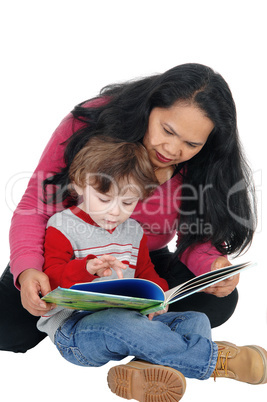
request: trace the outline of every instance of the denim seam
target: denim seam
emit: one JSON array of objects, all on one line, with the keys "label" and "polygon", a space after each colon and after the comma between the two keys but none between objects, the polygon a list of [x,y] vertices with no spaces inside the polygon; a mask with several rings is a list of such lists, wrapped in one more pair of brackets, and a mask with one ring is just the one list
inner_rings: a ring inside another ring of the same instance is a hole
[{"label": "denim seam", "polygon": [[69,350],[80,365],[85,366],[97,367],[97,366],[93,364],[85,358],[81,352],[78,347],[74,346],[66,346],[62,344],[59,342],[57,342],[56,345],[59,351],[62,355],[64,357],[63,351],[69,352]]},{"label": "denim seam", "polygon": [[68,336],[67,336],[61,331],[61,327],[56,331],[55,335],[55,339],[57,335],[61,336],[63,338],[67,341],[69,341],[72,334],[71,334]]}]

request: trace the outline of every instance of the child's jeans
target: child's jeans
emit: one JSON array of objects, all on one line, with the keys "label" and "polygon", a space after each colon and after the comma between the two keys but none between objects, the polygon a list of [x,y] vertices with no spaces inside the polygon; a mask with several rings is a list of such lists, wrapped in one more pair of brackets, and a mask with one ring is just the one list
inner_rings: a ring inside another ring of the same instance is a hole
[{"label": "child's jeans", "polygon": [[112,360],[118,361],[128,356],[133,356],[137,359],[141,359],[159,365],[169,366],[183,373],[187,377],[205,380],[210,377],[216,366],[218,351],[217,345],[211,341],[211,330],[209,320],[203,313],[193,312],[186,312],[180,313],[174,312],[158,315],[151,320],[135,311],[115,308],[92,313],[77,311],[58,329],[55,335],[55,344],[64,358],[70,362],[80,366],[99,367]]}]

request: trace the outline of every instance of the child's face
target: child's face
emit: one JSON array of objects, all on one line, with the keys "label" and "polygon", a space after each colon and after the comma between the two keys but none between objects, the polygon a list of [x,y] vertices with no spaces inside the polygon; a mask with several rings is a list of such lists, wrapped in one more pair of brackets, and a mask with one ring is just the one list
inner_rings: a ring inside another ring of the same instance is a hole
[{"label": "child's face", "polygon": [[103,194],[99,192],[90,185],[87,185],[82,188],[75,185],[75,188],[79,195],[83,196],[83,201],[80,208],[90,215],[91,218],[101,227],[107,230],[111,230],[128,219],[134,210],[140,198],[138,195],[136,188],[132,188],[128,183],[123,192],[116,191],[116,188],[112,185],[108,193]]}]

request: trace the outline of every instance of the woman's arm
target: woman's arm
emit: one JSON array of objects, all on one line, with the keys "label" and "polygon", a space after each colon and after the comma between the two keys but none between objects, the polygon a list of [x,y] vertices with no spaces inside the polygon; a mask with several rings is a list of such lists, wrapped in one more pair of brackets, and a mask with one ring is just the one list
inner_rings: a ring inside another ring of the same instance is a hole
[{"label": "woman's arm", "polygon": [[184,251],[180,257],[181,262],[186,265],[191,272],[196,276],[198,276],[207,272],[211,271],[211,267],[214,261],[219,257],[223,257],[221,253],[209,242],[205,243],[198,243],[193,245],[189,247]]},{"label": "woman's arm", "polygon": [[[42,184],[43,180],[61,169],[64,165],[64,146],[62,143],[72,135],[73,131],[73,118],[69,114],[61,123],[54,133],[46,147],[42,155],[38,165],[31,178],[24,194],[13,215],[10,230],[10,244],[11,254],[10,263],[15,285],[18,287],[22,284],[17,281],[18,276],[26,269],[33,269],[41,271],[44,262],[43,253],[43,248],[46,224],[50,216],[55,212],[53,207],[47,205],[42,201],[43,195],[43,189]],[[58,205],[58,210],[62,209],[62,205]]]},{"label": "woman's arm", "polygon": [[[38,165],[29,182],[27,189],[13,215],[10,232],[11,262],[11,270],[14,276],[14,283],[18,288],[20,284],[17,280],[18,276],[26,269],[35,269],[41,271],[44,262],[43,255],[43,247],[46,224],[50,216],[56,212],[62,210],[63,206],[59,204],[56,209],[43,203],[43,180],[51,176],[60,171],[65,164],[64,161],[65,141],[69,139],[74,133],[83,127],[86,124],[74,118],[70,112],[62,121],[53,134],[42,155]],[[88,101],[82,106],[86,108],[92,108],[97,107],[107,102],[106,98],[97,98]]]},{"label": "woman's arm", "polygon": [[11,254],[10,259],[11,271],[14,277],[15,286],[21,290],[21,301],[24,308],[31,314],[37,316],[45,315],[53,306],[42,301],[39,296],[40,292],[43,296],[51,290],[48,277],[42,271],[44,261],[43,254],[43,247],[46,225],[49,218],[55,211],[53,209],[42,202],[43,193],[42,184],[43,180],[61,169],[64,165],[64,161],[63,156],[65,147],[62,143],[68,139],[78,127],[75,123],[70,113],[61,123],[52,136],[43,153],[36,169],[21,200],[14,213],[12,219],[10,231],[10,246]]},{"label": "woman's arm", "polygon": [[[63,120],[55,131],[47,145],[42,155],[38,165],[18,206],[13,214],[10,231],[10,244],[11,254],[10,259],[11,271],[14,277],[15,286],[21,290],[21,297],[23,306],[33,315],[42,315],[51,309],[51,305],[48,305],[40,300],[39,295],[40,290],[44,294],[50,290],[49,281],[47,277],[42,271],[44,261],[43,254],[43,247],[46,225],[50,216],[56,212],[54,208],[48,206],[42,202],[43,192],[43,188],[42,184],[43,180],[60,171],[64,164],[64,155],[65,147],[64,142],[70,138],[73,134],[85,124],[75,119],[70,112]],[[103,98],[88,100],[82,107],[96,107],[108,101]],[[62,205],[57,205],[57,211],[63,209]]]}]

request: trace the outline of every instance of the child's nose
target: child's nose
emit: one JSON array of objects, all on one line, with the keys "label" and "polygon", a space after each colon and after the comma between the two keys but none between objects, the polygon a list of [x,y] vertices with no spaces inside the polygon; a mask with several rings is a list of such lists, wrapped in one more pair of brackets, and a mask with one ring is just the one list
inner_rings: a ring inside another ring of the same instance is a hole
[{"label": "child's nose", "polygon": [[115,202],[111,210],[110,211],[111,214],[114,215],[119,215],[120,213],[120,207],[119,203],[116,202],[116,204]]}]

